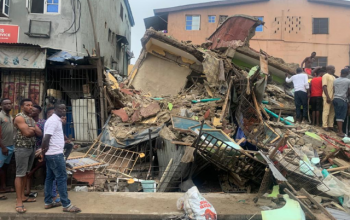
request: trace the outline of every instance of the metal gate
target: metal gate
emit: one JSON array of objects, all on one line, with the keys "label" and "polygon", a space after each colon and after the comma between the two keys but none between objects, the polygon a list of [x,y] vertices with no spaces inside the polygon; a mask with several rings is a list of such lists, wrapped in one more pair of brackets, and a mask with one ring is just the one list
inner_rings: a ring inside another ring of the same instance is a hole
[{"label": "metal gate", "polygon": [[100,94],[97,77],[97,70],[95,66],[67,66],[63,67],[59,66],[48,66],[46,76],[45,105],[45,109],[52,106],[58,101],[66,104],[67,108],[67,123],[64,127],[64,131],[67,137],[71,138],[80,143],[92,142],[99,134],[102,126],[101,121]]}]

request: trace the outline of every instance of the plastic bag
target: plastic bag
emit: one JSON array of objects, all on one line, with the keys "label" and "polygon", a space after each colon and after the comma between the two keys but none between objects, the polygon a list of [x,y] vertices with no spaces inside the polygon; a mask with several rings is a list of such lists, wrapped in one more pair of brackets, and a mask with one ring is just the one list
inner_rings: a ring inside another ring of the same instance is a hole
[{"label": "plastic bag", "polygon": [[217,214],[213,206],[199,193],[198,189],[194,186],[187,191],[185,195],[178,199],[177,204],[178,211],[179,210],[184,210],[189,219],[200,220],[216,220],[217,218]]},{"label": "plastic bag", "polygon": [[329,189],[327,192],[327,188],[322,184],[316,188],[318,188],[318,190],[323,191],[327,194],[331,196],[336,197],[344,196],[343,208],[350,209],[350,186],[348,186],[341,181],[337,178],[332,175],[333,174],[328,174],[326,178],[323,181],[323,182]]},{"label": "plastic bag", "polygon": [[86,186],[76,186],[74,189],[75,192],[88,192],[88,187]]}]

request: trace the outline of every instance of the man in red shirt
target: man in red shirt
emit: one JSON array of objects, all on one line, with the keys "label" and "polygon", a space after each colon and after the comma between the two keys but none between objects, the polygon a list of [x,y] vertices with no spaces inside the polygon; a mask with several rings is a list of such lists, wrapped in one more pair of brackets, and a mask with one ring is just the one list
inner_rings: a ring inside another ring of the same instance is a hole
[{"label": "man in red shirt", "polygon": [[323,107],[323,102],[322,95],[323,91],[322,86],[322,75],[326,73],[326,69],[324,68],[318,67],[312,72],[314,73],[315,71],[316,75],[317,76],[313,78],[310,83],[310,103],[312,111],[312,124],[314,125],[321,126],[320,121],[321,111],[322,113]]}]

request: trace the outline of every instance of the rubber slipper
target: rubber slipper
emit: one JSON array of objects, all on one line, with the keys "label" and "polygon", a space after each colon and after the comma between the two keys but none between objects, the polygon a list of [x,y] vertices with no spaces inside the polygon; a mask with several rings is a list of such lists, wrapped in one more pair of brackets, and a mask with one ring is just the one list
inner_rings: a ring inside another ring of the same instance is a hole
[{"label": "rubber slipper", "polygon": [[50,209],[55,208],[63,205],[59,202],[57,203],[58,202],[53,202],[52,204],[45,206],[45,209]]},{"label": "rubber slipper", "polygon": [[28,196],[32,198],[36,198],[38,195],[38,193],[37,192],[33,192],[28,195]]},{"label": "rubber slipper", "polygon": [[29,203],[36,202],[36,200],[35,199],[29,200],[32,199],[28,197],[26,200],[22,201],[24,203]]},{"label": "rubber slipper", "polygon": [[[17,211],[15,212],[22,214],[26,212],[25,208],[24,210],[24,205],[20,206],[16,206],[15,210]],[[21,210],[18,209],[21,208]]]},{"label": "rubber slipper", "polygon": [[0,196],[0,200],[7,200],[8,198],[6,196],[2,195]]},{"label": "rubber slipper", "polygon": [[82,212],[80,211],[82,210],[77,207],[72,205],[71,206],[67,208],[63,208],[63,212],[78,213]]}]

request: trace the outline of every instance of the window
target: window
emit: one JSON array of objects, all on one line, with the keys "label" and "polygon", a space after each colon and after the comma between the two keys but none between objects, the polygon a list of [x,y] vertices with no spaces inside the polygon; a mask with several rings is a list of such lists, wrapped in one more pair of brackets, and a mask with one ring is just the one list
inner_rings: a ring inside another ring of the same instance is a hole
[{"label": "window", "polygon": [[198,15],[189,15],[191,16],[186,16],[186,30],[200,30],[200,16]]},{"label": "window", "polygon": [[[256,32],[263,32],[263,25],[258,25],[260,26],[256,27]],[[264,17],[254,17],[260,20],[261,21],[265,20],[262,18]]]},{"label": "window", "polygon": [[123,22],[123,13],[124,15],[123,10],[123,5],[121,3],[120,7],[121,5],[120,12],[120,16]]},{"label": "window", "polygon": [[326,57],[315,57],[315,59],[313,63],[312,62],[312,67],[322,66],[325,67],[328,65],[328,58]]},{"label": "window", "polygon": [[1,0],[0,3],[1,13],[0,17],[9,17],[10,1],[11,0]]},{"label": "window", "polygon": [[229,17],[226,15],[220,15],[219,20],[219,22],[220,26],[224,21],[227,21],[225,20]]},{"label": "window", "polygon": [[59,0],[46,0],[47,4],[46,2],[46,9],[45,11],[49,13],[58,13],[59,11]]},{"label": "window", "polygon": [[60,4],[61,0],[27,0],[27,7],[31,6],[29,7],[31,8],[27,10],[31,13],[48,14],[59,14],[60,12]]},{"label": "window", "polygon": [[329,26],[329,19],[327,18],[313,18],[313,34],[328,34],[329,30],[328,32]]},{"label": "window", "polygon": [[208,16],[208,22],[211,23],[215,23],[216,21],[216,16]]}]

